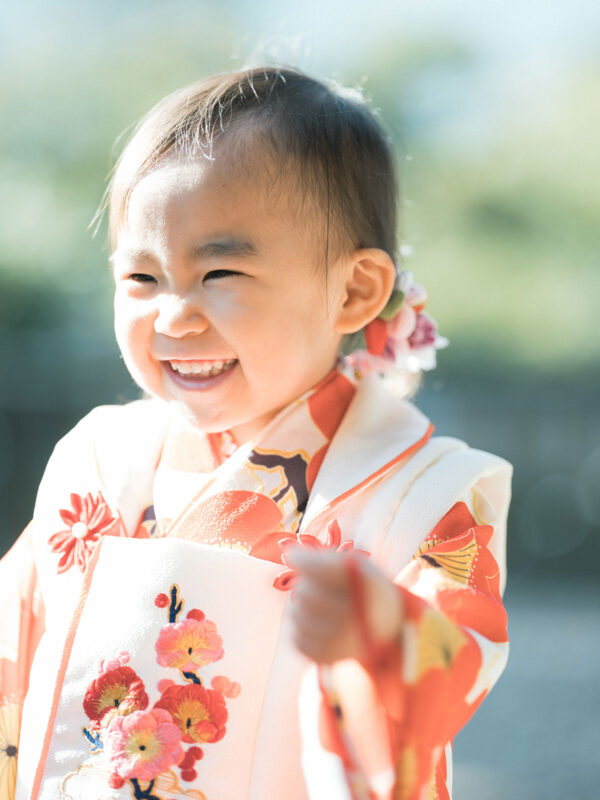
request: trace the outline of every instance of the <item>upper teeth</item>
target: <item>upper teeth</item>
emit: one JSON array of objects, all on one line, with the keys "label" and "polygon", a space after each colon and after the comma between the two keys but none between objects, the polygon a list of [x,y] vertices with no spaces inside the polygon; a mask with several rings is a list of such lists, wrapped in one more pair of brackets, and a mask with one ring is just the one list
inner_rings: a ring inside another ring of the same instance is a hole
[{"label": "upper teeth", "polygon": [[230,368],[236,363],[236,359],[231,359],[225,361],[221,360],[207,361],[169,361],[172,368],[180,374],[188,376],[200,376],[204,377],[216,375]]}]

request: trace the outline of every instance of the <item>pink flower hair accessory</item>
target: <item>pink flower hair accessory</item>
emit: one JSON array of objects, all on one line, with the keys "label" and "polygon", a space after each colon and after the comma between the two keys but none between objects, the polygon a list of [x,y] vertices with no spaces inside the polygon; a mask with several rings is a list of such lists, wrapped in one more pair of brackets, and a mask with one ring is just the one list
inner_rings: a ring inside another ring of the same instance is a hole
[{"label": "pink flower hair accessory", "polygon": [[428,296],[424,286],[413,281],[411,271],[403,270],[397,275],[395,287],[383,311],[363,329],[345,338],[342,344],[342,353],[353,368],[362,375],[377,372],[386,373],[395,370],[415,372],[434,369],[436,365],[436,351],[449,345],[448,339],[439,335],[435,320],[424,311]]}]

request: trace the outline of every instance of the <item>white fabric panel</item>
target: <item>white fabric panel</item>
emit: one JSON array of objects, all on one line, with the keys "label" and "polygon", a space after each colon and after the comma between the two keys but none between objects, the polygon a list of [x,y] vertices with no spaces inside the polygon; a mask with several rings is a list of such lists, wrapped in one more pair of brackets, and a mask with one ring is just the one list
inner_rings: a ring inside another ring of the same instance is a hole
[{"label": "white fabric panel", "polygon": [[[184,620],[186,611],[198,607],[217,625],[217,632],[223,638],[224,658],[200,668],[198,673],[207,688],[213,676],[223,675],[242,684],[239,697],[226,699],[229,716],[226,734],[219,742],[204,744],[205,757],[195,765],[199,776],[184,788],[197,788],[209,798],[236,800],[247,796],[264,697],[277,644],[287,595],[273,590],[272,582],[282,567],[232,551],[216,549],[178,539],[141,540],[105,537],[70,655],[39,797],[44,800],[61,797],[61,784],[74,800],[104,796],[93,792],[110,776],[102,754],[91,755],[81,729],[88,723],[82,704],[87,687],[98,675],[100,661],[116,657],[123,650],[130,654],[129,666],[141,677],[150,700],[148,709],[161,697],[156,684],[164,678],[185,684],[178,670],[158,665],[155,644],[162,627],[168,623],[167,609],[157,607],[153,601],[159,592],[169,593],[171,584],[176,583],[185,604],[179,620]],[[132,797],[129,784],[116,791],[104,785],[104,793],[119,800]],[[280,709],[281,719],[270,720],[275,727],[289,722]],[[28,734],[24,729],[24,746],[27,750]]]}]

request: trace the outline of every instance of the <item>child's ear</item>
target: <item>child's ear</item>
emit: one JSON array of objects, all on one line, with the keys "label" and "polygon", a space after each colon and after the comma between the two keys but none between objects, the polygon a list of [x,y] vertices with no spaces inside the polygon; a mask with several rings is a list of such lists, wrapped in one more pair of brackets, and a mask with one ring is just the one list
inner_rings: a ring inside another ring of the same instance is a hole
[{"label": "child's ear", "polygon": [[365,248],[354,251],[346,265],[344,291],[335,324],[335,331],[342,334],[353,333],[361,329],[377,316],[384,308],[393,290],[396,274],[394,262],[388,253],[378,248]]}]

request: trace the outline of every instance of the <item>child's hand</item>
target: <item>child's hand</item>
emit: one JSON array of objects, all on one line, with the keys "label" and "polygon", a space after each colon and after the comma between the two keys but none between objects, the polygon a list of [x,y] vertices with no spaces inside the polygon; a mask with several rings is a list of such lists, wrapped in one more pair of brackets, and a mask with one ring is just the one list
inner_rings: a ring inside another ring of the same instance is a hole
[{"label": "child's hand", "polygon": [[[295,583],[291,614],[294,626],[294,642],[301,652],[318,663],[328,663],[347,658],[362,659],[366,655],[365,646],[353,605],[347,563],[347,559],[357,557],[344,553],[296,548],[287,551],[287,561],[298,573]],[[362,578],[366,617],[373,643],[382,645],[398,637],[402,629],[403,615],[400,596],[396,586],[371,562],[359,557],[357,561]]]}]

